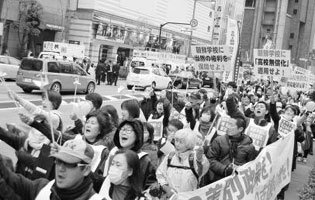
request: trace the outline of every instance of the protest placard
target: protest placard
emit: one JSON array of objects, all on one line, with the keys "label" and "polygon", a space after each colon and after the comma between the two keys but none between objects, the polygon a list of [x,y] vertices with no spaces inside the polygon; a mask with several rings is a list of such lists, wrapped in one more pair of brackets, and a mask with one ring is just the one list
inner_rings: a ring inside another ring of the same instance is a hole
[{"label": "protest placard", "polygon": [[231,54],[228,46],[226,45],[195,45],[191,47],[192,49],[192,54],[194,58],[195,64],[194,64],[196,71],[206,71],[217,72],[230,71],[231,69]]},{"label": "protest placard", "polygon": [[291,73],[290,61],[291,57],[290,52],[289,50],[265,49],[254,49],[254,74],[258,77],[270,77],[277,78],[286,77],[290,77]]},{"label": "protest placard", "polygon": [[237,168],[237,173],[206,186],[196,190],[188,192],[179,193],[176,199],[185,200],[241,200],[268,200],[275,199],[277,195],[285,185],[289,183],[291,179],[291,171],[294,140],[294,134],[290,134],[282,140],[279,140],[274,143],[267,146],[262,150],[255,160]]},{"label": "protest placard", "polygon": [[253,119],[250,119],[250,122],[246,130],[245,129],[245,134],[251,137],[253,141],[253,145],[254,145],[256,150],[258,150],[261,148],[266,146],[269,136],[269,129],[271,128],[272,124],[270,123],[267,125],[263,127],[255,124]]},{"label": "protest placard", "polygon": [[296,127],[296,125],[294,123],[289,121],[282,118],[281,118],[279,122],[278,131],[278,133],[282,136],[287,136],[289,133],[294,132],[294,131]]},{"label": "protest placard", "polygon": [[231,118],[227,115],[221,115],[216,128],[217,129],[217,133],[220,135],[225,135],[227,133],[228,129],[230,126]]},{"label": "protest placard", "polygon": [[161,119],[149,119],[148,122],[149,123],[153,126],[154,130],[154,141],[158,141],[161,137],[162,139],[163,133],[163,118]]},{"label": "protest placard", "polygon": [[286,87],[290,90],[293,91],[306,91],[310,89],[309,81],[308,79],[308,75],[298,74],[292,74],[291,76],[286,83]]}]

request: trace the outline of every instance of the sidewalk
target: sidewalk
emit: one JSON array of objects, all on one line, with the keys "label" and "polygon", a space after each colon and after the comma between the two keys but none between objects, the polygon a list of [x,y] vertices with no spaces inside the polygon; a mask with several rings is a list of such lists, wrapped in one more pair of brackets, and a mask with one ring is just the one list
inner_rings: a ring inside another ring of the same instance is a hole
[{"label": "sidewalk", "polygon": [[[288,191],[286,191],[285,196],[285,200],[297,200],[299,199],[298,195],[298,191],[302,189],[304,185],[308,182],[308,179],[310,172],[314,166],[315,162],[315,156],[313,155],[308,155],[307,162],[306,164],[305,164],[301,162],[297,162],[297,166],[296,170],[292,173],[291,180]],[[314,145],[314,140],[313,143]]]}]

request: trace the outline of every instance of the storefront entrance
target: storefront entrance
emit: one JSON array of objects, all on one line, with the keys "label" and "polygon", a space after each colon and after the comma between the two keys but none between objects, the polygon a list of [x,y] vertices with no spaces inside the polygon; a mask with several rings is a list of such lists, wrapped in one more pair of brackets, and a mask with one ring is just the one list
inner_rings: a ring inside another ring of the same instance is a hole
[{"label": "storefront entrance", "polygon": [[123,66],[126,59],[128,59],[131,55],[131,49],[127,48],[125,48],[119,47],[117,51],[117,64],[120,64],[118,65]]}]

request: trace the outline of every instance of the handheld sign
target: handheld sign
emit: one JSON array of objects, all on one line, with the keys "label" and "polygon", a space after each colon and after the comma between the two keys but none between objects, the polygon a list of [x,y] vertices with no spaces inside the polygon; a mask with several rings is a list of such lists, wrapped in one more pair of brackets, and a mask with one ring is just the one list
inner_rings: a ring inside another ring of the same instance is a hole
[{"label": "handheld sign", "polygon": [[288,135],[289,133],[294,132],[294,131],[296,127],[296,125],[294,123],[289,121],[282,118],[281,118],[279,122],[278,133],[282,136],[284,137]]},{"label": "handheld sign", "polygon": [[152,119],[151,116],[148,120],[148,124],[149,123],[153,126],[154,130],[154,141],[157,141],[162,138],[163,134],[163,118],[165,117],[162,117],[158,119]]},{"label": "handheld sign", "polygon": [[313,112],[315,109],[315,102],[312,101],[308,102],[305,106],[307,111]]}]

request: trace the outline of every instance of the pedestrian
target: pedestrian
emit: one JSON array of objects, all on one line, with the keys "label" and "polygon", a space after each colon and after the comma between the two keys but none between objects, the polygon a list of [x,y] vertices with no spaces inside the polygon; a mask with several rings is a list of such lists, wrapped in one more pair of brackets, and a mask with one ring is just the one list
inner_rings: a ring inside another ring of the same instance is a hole
[{"label": "pedestrian", "polygon": [[[89,175],[91,171],[90,165],[94,155],[93,148],[88,144],[82,140],[68,140],[62,147],[55,144],[54,149],[55,153],[51,153],[51,157],[55,159],[55,178],[51,181],[44,179],[37,179],[32,181],[7,169],[4,165],[2,156],[0,156],[0,175],[6,182],[19,196],[23,197],[23,200],[30,200],[37,199],[35,200],[58,199],[78,199],[87,200],[91,199],[96,200],[106,199],[103,198],[93,190],[93,183]],[[0,193],[4,192],[2,189]]]},{"label": "pedestrian", "polygon": [[118,76],[119,78],[120,64],[118,63],[114,63],[113,66],[112,83],[113,81],[115,86],[117,85]]},{"label": "pedestrian", "polygon": [[145,122],[143,123],[144,129],[144,135],[143,137],[144,143],[142,147],[142,151],[148,153],[149,156],[153,166],[155,167],[153,168],[157,168],[159,164],[158,155],[157,156],[158,149],[157,145],[154,142],[154,127],[149,123]]},{"label": "pedestrian", "polygon": [[108,85],[112,85],[113,79],[113,65],[111,60],[109,60],[107,65],[106,67],[107,71],[106,69],[107,75],[107,83]]},{"label": "pedestrian", "polygon": [[130,120],[137,119],[140,117],[140,109],[138,101],[133,99],[129,99],[131,100],[125,100],[121,105],[121,111],[122,121],[126,120]]},{"label": "pedestrian", "polygon": [[106,74],[104,75],[105,67],[103,58],[102,60],[99,61],[96,67],[95,72],[97,85],[100,85],[101,80],[103,82],[104,82],[103,79],[104,81],[104,77],[105,75],[106,78]]}]

